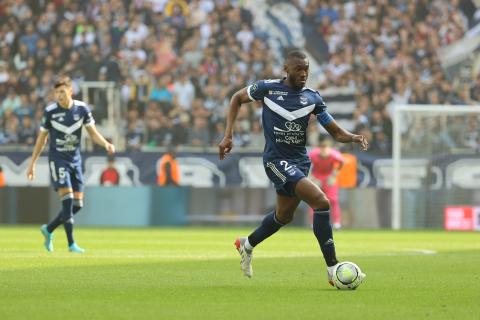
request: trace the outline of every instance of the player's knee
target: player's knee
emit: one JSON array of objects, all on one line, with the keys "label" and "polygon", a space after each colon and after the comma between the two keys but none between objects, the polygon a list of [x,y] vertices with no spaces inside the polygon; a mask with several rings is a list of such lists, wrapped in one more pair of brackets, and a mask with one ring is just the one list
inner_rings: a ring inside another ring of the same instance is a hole
[{"label": "player's knee", "polygon": [[275,219],[279,222],[284,225],[289,224],[293,219],[293,213],[281,213],[277,212],[275,216]]},{"label": "player's knee", "polygon": [[75,199],[73,203],[73,214],[75,214],[80,211],[83,207],[83,200],[79,199]]},{"label": "player's knee", "polygon": [[329,210],[330,208],[330,202],[326,196],[322,193],[319,193],[315,198],[312,204],[311,205],[314,210],[316,209],[323,210]]}]

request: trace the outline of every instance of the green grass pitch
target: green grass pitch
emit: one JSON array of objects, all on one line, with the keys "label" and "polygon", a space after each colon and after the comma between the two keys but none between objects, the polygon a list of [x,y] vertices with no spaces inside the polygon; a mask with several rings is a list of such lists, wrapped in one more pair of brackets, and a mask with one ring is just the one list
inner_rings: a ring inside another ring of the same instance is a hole
[{"label": "green grass pitch", "polygon": [[327,284],[325,266],[315,238],[310,230],[287,227],[260,245],[253,254],[254,278],[248,279],[241,274],[238,255],[232,244],[236,236],[245,234],[250,230],[227,228],[142,229],[109,229],[77,228],[76,235],[79,244],[88,250],[83,256],[67,253],[63,229],[56,230],[55,253],[46,253],[39,230],[35,227],[0,227],[0,319],[245,319],[480,319],[480,233],[432,232],[344,231],[334,233],[339,258],[356,262],[367,275],[365,282],[355,291],[338,291]]}]

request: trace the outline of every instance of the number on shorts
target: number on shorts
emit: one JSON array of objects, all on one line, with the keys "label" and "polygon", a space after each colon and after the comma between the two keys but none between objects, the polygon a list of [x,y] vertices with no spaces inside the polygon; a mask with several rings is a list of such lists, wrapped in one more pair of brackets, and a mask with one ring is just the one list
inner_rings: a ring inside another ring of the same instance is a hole
[{"label": "number on shorts", "polygon": [[62,180],[64,180],[66,175],[65,168],[61,167],[59,169],[59,178]]},{"label": "number on shorts", "polygon": [[287,171],[292,168],[292,166],[288,164],[288,162],[284,160],[282,160],[281,162],[280,160],[280,165],[284,166],[284,170]]},{"label": "number on shorts", "polygon": [[55,164],[52,160],[50,163],[51,174],[54,181],[57,182],[59,177],[61,180],[64,180],[66,176],[65,168],[64,167],[60,167],[58,170],[59,172],[59,176],[58,178],[57,175],[55,165]]}]

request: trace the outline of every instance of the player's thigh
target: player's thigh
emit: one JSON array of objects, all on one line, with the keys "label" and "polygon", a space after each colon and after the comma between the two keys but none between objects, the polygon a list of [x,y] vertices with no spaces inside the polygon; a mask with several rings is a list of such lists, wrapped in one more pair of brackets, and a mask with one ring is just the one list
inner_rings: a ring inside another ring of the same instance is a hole
[{"label": "player's thigh", "polygon": [[315,209],[328,209],[329,205],[329,202],[324,192],[315,184],[308,178],[304,178],[297,182],[295,189],[295,193],[297,197],[304,201],[311,207]]},{"label": "player's thigh", "polygon": [[293,218],[295,211],[299,204],[301,200],[297,197],[288,196],[277,194],[276,215],[277,219],[281,222],[286,224],[290,222]]},{"label": "player's thigh", "polygon": [[51,181],[55,189],[59,194],[62,198],[65,194],[73,192],[71,180],[71,173],[68,167],[64,165],[64,164],[60,162],[50,161],[49,165],[50,169],[50,173]]},{"label": "player's thigh", "polygon": [[83,173],[82,170],[81,165],[73,165],[71,169],[71,180],[72,188],[74,192],[74,198],[77,199],[83,199],[84,183]]}]

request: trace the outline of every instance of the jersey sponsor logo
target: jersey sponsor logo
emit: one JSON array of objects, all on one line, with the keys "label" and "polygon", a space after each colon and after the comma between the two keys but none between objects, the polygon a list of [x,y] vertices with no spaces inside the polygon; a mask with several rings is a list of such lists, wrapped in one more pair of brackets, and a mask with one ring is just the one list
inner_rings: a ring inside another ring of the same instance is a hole
[{"label": "jersey sponsor logo", "polygon": [[285,132],[300,131],[302,127],[301,126],[301,125],[294,122],[287,121],[284,125],[287,130],[284,130],[279,128],[275,126],[274,125],[274,130],[279,131]]},{"label": "jersey sponsor logo", "polygon": [[287,144],[300,145],[305,144],[305,131],[303,130],[301,125],[291,121],[287,121],[284,125],[286,129],[281,129],[275,126],[274,127],[275,143],[283,143]]},{"label": "jersey sponsor logo", "polygon": [[300,96],[300,103],[303,105],[307,105],[308,103],[308,98],[304,96]]},{"label": "jersey sponsor logo", "polygon": [[288,92],[281,91],[275,90],[269,90],[269,94],[272,95],[279,95],[281,96],[286,95],[284,96],[288,95]]},{"label": "jersey sponsor logo", "polygon": [[291,121],[304,117],[308,115],[314,110],[315,106],[315,104],[310,105],[296,110],[294,111],[289,111],[285,109],[273,101],[266,97],[264,97],[264,102],[267,107],[272,111],[276,113],[286,119],[286,120]]},{"label": "jersey sponsor logo", "polygon": [[64,117],[66,115],[65,112],[61,112],[63,113],[57,113],[52,115],[52,119],[55,119],[59,117]]},{"label": "jersey sponsor logo", "polygon": [[57,151],[63,152],[68,151],[75,151],[77,148],[80,142],[77,136],[78,135],[70,134],[65,134],[64,136],[64,140],[56,138],[57,149],[56,147]]}]

